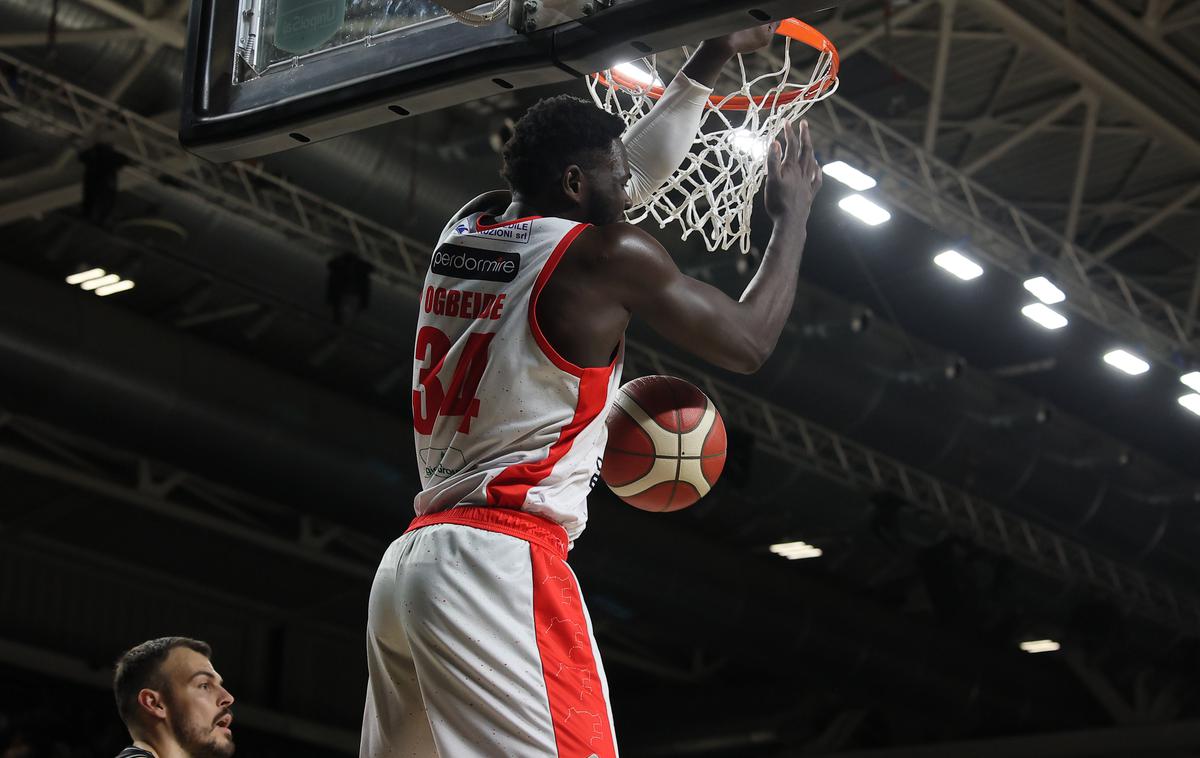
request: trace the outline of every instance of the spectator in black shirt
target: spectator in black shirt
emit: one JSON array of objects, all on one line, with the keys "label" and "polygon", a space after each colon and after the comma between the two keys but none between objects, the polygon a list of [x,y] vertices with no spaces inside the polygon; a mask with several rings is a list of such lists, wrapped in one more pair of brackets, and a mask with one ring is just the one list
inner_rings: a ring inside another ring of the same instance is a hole
[{"label": "spectator in black shirt", "polygon": [[119,754],[118,758],[228,758],[235,752],[231,729],[233,697],[224,687],[210,660],[212,648],[204,642],[181,637],[165,637],[144,642],[123,654],[116,664],[113,687],[119,713],[134,743]]}]

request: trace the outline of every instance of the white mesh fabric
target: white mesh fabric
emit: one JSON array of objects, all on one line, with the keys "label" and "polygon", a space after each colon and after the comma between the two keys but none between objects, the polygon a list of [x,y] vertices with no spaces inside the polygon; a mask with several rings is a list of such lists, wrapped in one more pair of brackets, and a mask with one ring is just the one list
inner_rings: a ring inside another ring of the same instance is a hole
[{"label": "white mesh fabric", "polygon": [[[794,121],[820,100],[833,94],[837,83],[820,92],[820,84],[829,73],[833,56],[821,52],[808,81],[795,81],[791,63],[791,39],[786,39],[781,68],[755,75],[746,64],[765,59],[757,56],[737,56],[741,86],[724,97],[718,104],[705,108],[695,142],[680,168],[642,205],[631,210],[627,219],[634,224],[651,217],[663,228],[676,221],[680,226],[683,240],[699,232],[709,251],[726,250],[736,247],[744,254],[750,250],[750,224],[754,198],[765,180],[768,148],[787,122]],[[604,71],[602,77],[588,77],[587,82],[595,103],[631,125],[647,114],[654,105],[650,84],[638,89],[616,83],[611,71]],[[646,81],[660,81],[657,56],[651,56],[636,63],[647,71]],[[719,107],[738,97],[752,99],[746,111],[722,111]],[[778,104],[781,96],[798,91],[807,93],[787,103]]]}]

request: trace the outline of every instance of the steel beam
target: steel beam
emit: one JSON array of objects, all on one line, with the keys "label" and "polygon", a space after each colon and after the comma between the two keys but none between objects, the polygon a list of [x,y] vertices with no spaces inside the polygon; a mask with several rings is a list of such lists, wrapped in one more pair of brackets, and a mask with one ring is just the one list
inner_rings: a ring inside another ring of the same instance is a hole
[{"label": "steel beam", "polygon": [[1200,67],[1194,60],[1177,49],[1146,21],[1139,20],[1111,0],[1091,0],[1091,3],[1115,20],[1124,28],[1132,31],[1157,52],[1190,77],[1194,83],[1200,83]]},{"label": "steel beam", "polygon": [[166,21],[150,19],[130,7],[115,0],[79,0],[83,3],[136,29],[149,39],[178,50],[184,49],[186,42],[186,32],[182,25],[175,21]]},{"label": "steel beam", "polygon": [[1017,42],[1046,57],[1065,73],[1080,82],[1084,87],[1093,91],[1104,101],[1117,107],[1161,140],[1178,148],[1191,164],[1200,164],[1200,143],[1195,136],[1164,117],[1155,109],[1107,77],[1001,0],[966,0],[979,13],[1009,31]]},{"label": "steel beam", "polygon": [[[53,41],[55,45],[65,45],[120,41],[144,37],[143,31],[128,27],[114,27],[112,28],[73,30],[61,30],[56,32]],[[52,43],[46,32],[38,32],[16,32],[0,34],[0,49],[28,47],[48,47]]]},{"label": "steel beam", "polygon": [[924,150],[934,155],[942,107],[952,38],[956,0],[941,0],[941,16],[939,37],[927,118],[924,136]]},{"label": "steel beam", "polygon": [[[872,26],[870,30],[846,44],[838,47],[840,58],[845,60],[863,50],[888,32],[887,23],[880,21]],[[916,17],[933,5],[934,0],[920,0],[891,15],[890,24],[894,27],[904,24]]]},{"label": "steel beam", "polygon": [[1092,263],[1106,260],[1122,250],[1168,218],[1177,213],[1200,197],[1200,183],[1189,191],[1178,197],[1168,205],[1162,208],[1096,253]]},{"label": "steel beam", "polygon": [[[1085,192],[1092,157],[1099,111],[1099,104],[1093,96],[1087,96],[1087,108],[1077,164],[1064,232],[1064,254],[1069,254],[1068,248],[1074,248],[1076,243],[1080,210]],[[1095,265],[1094,257],[1089,265]]]},{"label": "steel beam", "polygon": [[[79,436],[59,431],[44,423],[10,415],[4,431],[9,435],[14,433],[46,450],[37,452],[31,445],[0,444],[0,464],[35,476],[60,482],[83,491],[115,500],[175,521],[213,531],[262,549],[305,561],[360,579],[374,576],[374,567],[367,561],[359,561],[319,549],[298,539],[288,539],[282,521],[290,521],[294,511],[247,496],[241,497],[238,505],[228,499],[230,488],[207,483],[201,478],[162,464],[149,466],[159,472],[160,480],[173,481],[177,489],[225,510],[236,511],[241,507],[255,510],[255,517],[225,518],[214,509],[196,509],[144,477],[148,463],[134,454],[108,449],[108,465],[91,465],[88,452],[79,441]],[[123,459],[138,475],[122,476],[124,472],[112,473],[113,459]],[[290,524],[285,527],[299,536],[303,530]],[[349,534],[349,539],[361,544],[365,537]],[[255,528],[255,522],[271,527]]]},{"label": "steel beam", "polygon": [[1198,309],[1200,306],[1200,262],[1198,262],[1189,299],[1186,317],[1186,333],[1190,336],[1196,334],[1196,328]]},{"label": "steel beam", "polygon": [[966,176],[972,176],[983,168],[1009,152],[1068,113],[1085,100],[1085,96],[1082,90],[1063,101],[1049,111],[1008,138],[961,169],[961,173]]}]

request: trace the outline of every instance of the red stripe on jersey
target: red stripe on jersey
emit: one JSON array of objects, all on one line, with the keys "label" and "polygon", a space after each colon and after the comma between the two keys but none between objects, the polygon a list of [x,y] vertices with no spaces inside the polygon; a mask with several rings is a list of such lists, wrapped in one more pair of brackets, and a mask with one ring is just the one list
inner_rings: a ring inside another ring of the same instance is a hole
[{"label": "red stripe on jersey", "polygon": [[573,242],[590,225],[580,223],[565,234],[548,258],[534,284],[530,298],[528,315],[530,328],[536,342],[543,352],[559,369],[581,378],[585,369],[563,358],[550,343],[542,331],[536,317],[537,304],[541,292],[549,280],[562,257]]},{"label": "red stripe on jersey", "polygon": [[557,463],[569,452],[579,434],[608,408],[608,390],[614,365],[602,368],[582,368],[577,405],[572,420],[562,428],[557,439],[551,446],[546,457],[541,460],[512,465],[500,472],[487,486],[487,505],[517,508],[523,507],[528,491],[548,477]]},{"label": "red stripe on jersey", "polygon": [[616,758],[615,742],[604,693],[604,684],[595,658],[579,588],[567,564],[545,551],[530,546],[533,582],[533,607],[536,638],[554,730],[558,758]]}]

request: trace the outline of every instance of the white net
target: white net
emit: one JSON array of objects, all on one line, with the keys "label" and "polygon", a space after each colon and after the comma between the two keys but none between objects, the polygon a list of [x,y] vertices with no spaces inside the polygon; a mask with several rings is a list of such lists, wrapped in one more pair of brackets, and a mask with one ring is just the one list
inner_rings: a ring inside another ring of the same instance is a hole
[{"label": "white net", "polygon": [[[821,50],[808,80],[797,80],[792,64],[794,43],[811,52],[811,48],[783,36],[782,66],[766,73],[753,73],[753,64],[767,60],[763,55],[738,56],[737,61],[742,86],[724,97],[716,98],[706,107],[694,145],[680,168],[642,207],[631,210],[627,219],[634,224],[652,217],[663,229],[674,222],[681,226],[683,239],[700,232],[709,251],[737,249],[744,254],[750,250],[750,225],[754,199],[764,182],[770,145],[786,123],[796,120],[817,102],[833,94],[837,87],[835,52]],[[664,86],[658,72],[657,55],[588,77],[588,86],[597,105],[621,117],[630,126],[648,113]]]}]

